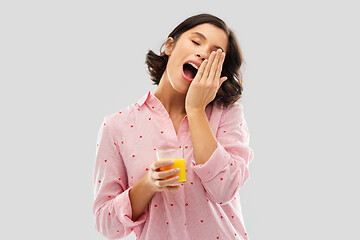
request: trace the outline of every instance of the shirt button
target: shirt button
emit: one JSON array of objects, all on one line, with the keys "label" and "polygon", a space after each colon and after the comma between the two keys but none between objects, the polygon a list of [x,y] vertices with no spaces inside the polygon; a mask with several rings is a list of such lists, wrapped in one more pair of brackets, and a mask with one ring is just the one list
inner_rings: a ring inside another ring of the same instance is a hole
[{"label": "shirt button", "polygon": [[210,171],[208,171],[208,174],[210,174]]}]

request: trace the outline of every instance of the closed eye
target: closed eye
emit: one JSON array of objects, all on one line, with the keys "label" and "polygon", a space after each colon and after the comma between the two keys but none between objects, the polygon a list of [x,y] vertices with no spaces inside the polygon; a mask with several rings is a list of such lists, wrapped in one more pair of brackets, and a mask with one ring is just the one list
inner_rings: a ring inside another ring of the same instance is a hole
[{"label": "closed eye", "polygon": [[200,44],[192,40],[192,42],[196,44],[196,45],[200,45]]}]

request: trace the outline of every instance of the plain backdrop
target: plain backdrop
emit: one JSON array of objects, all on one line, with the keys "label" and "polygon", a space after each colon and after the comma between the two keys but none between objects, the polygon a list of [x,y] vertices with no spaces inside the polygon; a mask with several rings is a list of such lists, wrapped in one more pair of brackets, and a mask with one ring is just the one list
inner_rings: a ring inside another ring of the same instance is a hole
[{"label": "plain backdrop", "polygon": [[[210,13],[222,18],[236,34],[243,52],[246,64],[244,71],[242,104],[250,133],[250,145],[254,151],[254,159],[250,166],[250,178],[239,191],[246,229],[251,240],[360,239],[359,225],[359,146],[360,60],[359,13],[356,1],[287,1],[283,0],[265,1],[97,1],[86,0],[35,1],[0,1],[1,154],[0,180],[1,188],[1,239],[76,239],[99,240],[105,238],[95,230],[92,211],[93,197],[93,176],[97,133],[104,117],[137,102],[149,89],[156,90],[147,72],[145,57],[149,49],[157,53],[170,32],[182,21],[195,14]],[[124,239],[135,239],[134,233]]]}]

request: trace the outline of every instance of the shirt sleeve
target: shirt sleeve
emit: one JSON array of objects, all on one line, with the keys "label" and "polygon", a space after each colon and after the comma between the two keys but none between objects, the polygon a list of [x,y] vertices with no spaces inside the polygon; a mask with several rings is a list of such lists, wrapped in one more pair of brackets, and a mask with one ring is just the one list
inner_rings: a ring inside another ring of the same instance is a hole
[{"label": "shirt sleeve", "polygon": [[141,216],[136,221],[132,221],[132,210],[129,195],[130,188],[127,187],[127,175],[126,170],[120,151],[111,131],[111,124],[105,116],[103,122],[98,132],[97,139],[97,146],[93,180],[94,188],[94,192],[93,213],[95,217],[95,229],[104,236],[109,239],[117,239],[125,237],[133,231],[135,227],[145,222],[148,215],[148,205],[145,209]]},{"label": "shirt sleeve", "polygon": [[243,113],[243,106],[239,103],[235,103],[234,105],[225,110],[221,119],[217,134],[217,147],[206,163],[193,166],[192,167],[194,171],[200,179],[204,187],[209,198],[213,201],[220,204],[225,204],[234,198],[239,188],[243,186],[246,181],[249,177],[249,164],[252,160],[254,156],[253,150],[249,146],[250,134]]}]

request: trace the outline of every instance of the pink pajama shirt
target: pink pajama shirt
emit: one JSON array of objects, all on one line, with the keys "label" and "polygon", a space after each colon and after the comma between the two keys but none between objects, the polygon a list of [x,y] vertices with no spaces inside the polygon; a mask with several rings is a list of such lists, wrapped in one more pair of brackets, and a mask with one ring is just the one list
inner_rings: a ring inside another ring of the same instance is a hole
[{"label": "pink pajama shirt", "polygon": [[[139,101],[117,112],[105,117],[98,132],[93,182],[94,186],[94,197],[93,210],[96,230],[109,239],[121,239],[133,232],[139,240],[197,240],[220,239],[224,240],[241,239],[249,239],[244,223],[238,191],[245,183],[249,177],[249,164],[255,155],[249,145],[249,132],[244,116],[242,104],[237,102],[224,109],[218,108],[214,105],[208,105],[205,111],[212,130],[217,140],[217,148],[205,164],[196,164],[187,116],[184,117],[176,134],[172,121],[167,111],[158,98],[149,90]],[[129,195],[129,191],[146,173],[153,162],[157,161],[156,149],[178,148],[183,146],[187,171],[187,182],[183,183],[180,190],[174,191],[156,192],[141,215],[136,221],[132,221],[132,211]]]}]

